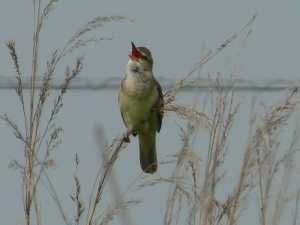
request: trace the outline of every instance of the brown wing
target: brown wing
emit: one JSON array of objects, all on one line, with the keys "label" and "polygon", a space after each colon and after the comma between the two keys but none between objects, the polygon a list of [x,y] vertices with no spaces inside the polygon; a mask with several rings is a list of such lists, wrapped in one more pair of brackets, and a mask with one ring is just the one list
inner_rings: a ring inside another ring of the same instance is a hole
[{"label": "brown wing", "polygon": [[156,103],[155,104],[155,108],[157,111],[158,124],[157,125],[157,132],[161,132],[160,131],[162,124],[163,114],[163,110],[164,102],[163,95],[161,87],[159,83],[155,78],[154,80],[157,90],[159,97]]}]

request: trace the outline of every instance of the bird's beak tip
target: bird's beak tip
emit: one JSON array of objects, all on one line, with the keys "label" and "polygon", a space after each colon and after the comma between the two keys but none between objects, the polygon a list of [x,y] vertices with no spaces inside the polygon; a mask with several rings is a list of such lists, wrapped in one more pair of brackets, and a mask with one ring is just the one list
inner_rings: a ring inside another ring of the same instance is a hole
[{"label": "bird's beak tip", "polygon": [[130,58],[136,60],[137,60],[141,59],[141,55],[137,49],[133,42],[131,42],[132,46],[132,51],[131,55],[129,55]]}]

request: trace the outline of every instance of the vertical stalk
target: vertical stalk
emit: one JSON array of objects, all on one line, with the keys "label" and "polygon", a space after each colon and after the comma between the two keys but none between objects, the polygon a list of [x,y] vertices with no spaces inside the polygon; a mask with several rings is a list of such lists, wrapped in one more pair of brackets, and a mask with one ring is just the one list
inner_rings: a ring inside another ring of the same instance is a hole
[{"label": "vertical stalk", "polygon": [[34,131],[34,111],[35,89],[36,78],[38,63],[37,64],[38,58],[39,36],[40,13],[41,1],[33,0],[34,22],[33,44],[32,63],[31,83],[30,92],[30,107],[29,130],[27,139],[29,146],[26,147],[26,170],[24,175],[25,183],[25,191],[26,189],[25,201],[26,225],[30,225],[30,211],[31,207],[32,199],[33,198],[32,193],[34,182],[33,172],[34,166],[34,144],[33,146],[34,141],[32,140]]}]

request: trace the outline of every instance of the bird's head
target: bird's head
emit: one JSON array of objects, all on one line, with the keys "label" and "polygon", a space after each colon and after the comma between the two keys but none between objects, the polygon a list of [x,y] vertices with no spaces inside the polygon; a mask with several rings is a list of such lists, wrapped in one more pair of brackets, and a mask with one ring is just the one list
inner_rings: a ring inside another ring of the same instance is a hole
[{"label": "bird's head", "polygon": [[152,73],[153,62],[152,55],[151,57],[151,52],[145,47],[136,47],[133,42],[131,42],[132,46],[132,52],[129,56],[130,58],[128,64],[127,64],[129,68],[133,71],[137,71],[138,72],[143,70],[144,71],[151,71]]}]

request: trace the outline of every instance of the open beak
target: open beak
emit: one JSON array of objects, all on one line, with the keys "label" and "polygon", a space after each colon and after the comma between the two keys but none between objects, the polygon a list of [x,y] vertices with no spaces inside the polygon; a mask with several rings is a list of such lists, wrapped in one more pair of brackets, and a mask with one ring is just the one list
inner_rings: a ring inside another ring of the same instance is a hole
[{"label": "open beak", "polygon": [[132,52],[129,56],[130,58],[137,61],[141,59],[141,55],[135,46],[133,42],[131,42],[132,46]]}]

